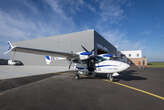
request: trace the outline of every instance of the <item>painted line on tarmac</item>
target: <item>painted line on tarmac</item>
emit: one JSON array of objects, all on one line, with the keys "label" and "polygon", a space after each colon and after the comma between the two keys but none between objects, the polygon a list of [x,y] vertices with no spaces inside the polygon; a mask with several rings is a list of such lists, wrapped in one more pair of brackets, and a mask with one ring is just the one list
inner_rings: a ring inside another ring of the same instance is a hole
[{"label": "painted line on tarmac", "polygon": [[130,89],[144,93],[150,95],[159,99],[164,100],[164,97],[151,93],[137,88],[123,84],[117,82],[113,82],[109,80],[105,80],[105,82],[109,82],[115,84],[125,87],[129,88]]}]

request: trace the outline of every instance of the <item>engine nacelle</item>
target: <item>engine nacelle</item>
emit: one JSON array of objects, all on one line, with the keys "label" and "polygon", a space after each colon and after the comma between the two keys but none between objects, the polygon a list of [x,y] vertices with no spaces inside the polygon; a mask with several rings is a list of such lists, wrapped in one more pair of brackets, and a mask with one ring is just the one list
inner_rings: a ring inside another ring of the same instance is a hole
[{"label": "engine nacelle", "polygon": [[79,52],[77,53],[79,56],[81,61],[82,60],[88,59],[89,55],[92,55],[92,52],[88,52],[82,51],[84,52]]},{"label": "engine nacelle", "polygon": [[88,56],[87,55],[83,56],[85,55],[80,55],[80,60],[84,60],[88,59]]},{"label": "engine nacelle", "polygon": [[102,55],[98,55],[104,58],[105,59],[110,60],[112,56],[113,58],[113,55],[111,54],[100,54]]}]

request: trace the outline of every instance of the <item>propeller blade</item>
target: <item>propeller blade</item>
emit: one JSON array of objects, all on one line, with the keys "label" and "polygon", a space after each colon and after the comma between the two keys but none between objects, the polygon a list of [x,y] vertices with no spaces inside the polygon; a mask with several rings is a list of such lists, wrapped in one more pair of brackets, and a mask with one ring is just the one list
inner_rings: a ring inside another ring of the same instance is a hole
[{"label": "propeller blade", "polygon": [[[91,52],[93,55],[94,50],[95,52],[95,47]],[[95,54],[94,53],[94,55],[95,55]]]},{"label": "propeller blade", "polygon": [[90,52],[82,45],[81,46],[86,52]]}]

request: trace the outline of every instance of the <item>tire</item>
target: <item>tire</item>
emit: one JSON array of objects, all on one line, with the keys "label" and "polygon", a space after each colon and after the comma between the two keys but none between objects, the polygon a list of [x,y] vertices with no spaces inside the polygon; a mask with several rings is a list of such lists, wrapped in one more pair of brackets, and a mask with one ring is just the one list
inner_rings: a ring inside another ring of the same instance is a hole
[{"label": "tire", "polygon": [[80,79],[80,75],[75,75],[75,79],[77,80]]},{"label": "tire", "polygon": [[114,80],[114,76],[113,78],[112,74],[108,73],[107,75],[107,79],[108,79],[113,82]]},{"label": "tire", "polygon": [[109,80],[113,82],[114,80],[114,76],[113,78],[112,74],[110,74]]}]

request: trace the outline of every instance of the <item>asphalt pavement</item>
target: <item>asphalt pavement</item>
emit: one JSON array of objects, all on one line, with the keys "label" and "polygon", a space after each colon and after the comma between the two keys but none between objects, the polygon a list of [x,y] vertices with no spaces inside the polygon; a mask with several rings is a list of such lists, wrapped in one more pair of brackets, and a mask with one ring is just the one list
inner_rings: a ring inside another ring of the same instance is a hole
[{"label": "asphalt pavement", "polygon": [[[78,80],[73,79],[73,72],[66,72],[58,74],[53,72],[53,75],[46,76],[40,75],[34,77],[37,77],[32,79],[34,80],[28,81],[33,77],[24,77],[27,83],[21,84],[21,79],[17,78],[10,80],[10,84],[13,84],[13,86],[0,92],[0,110],[145,110],[164,110],[164,100],[162,99],[164,96],[164,68],[145,68],[145,70],[139,70],[136,68],[132,68],[124,72],[122,72],[118,82],[114,83],[106,80],[104,75],[99,75],[95,78],[91,78],[83,77],[82,79]],[[9,82],[9,80],[5,80],[5,82],[1,84],[2,80],[0,82],[0,87],[4,84]],[[21,85],[15,86],[12,82],[16,82],[15,80]],[[158,95],[160,97],[154,97]]]},{"label": "asphalt pavement", "polygon": [[6,79],[17,78],[30,76],[34,76],[37,75],[50,73],[64,71],[68,71],[68,67],[59,66],[55,66],[51,65],[50,67],[50,65],[48,66],[32,65],[19,66],[7,65],[0,65],[0,80]]}]

